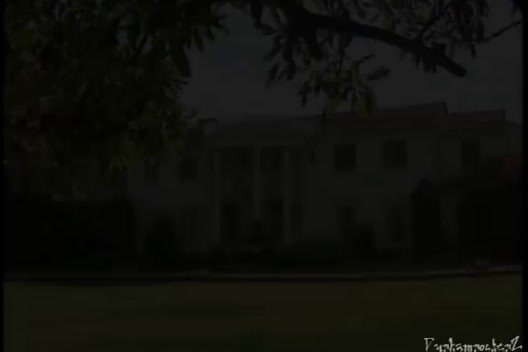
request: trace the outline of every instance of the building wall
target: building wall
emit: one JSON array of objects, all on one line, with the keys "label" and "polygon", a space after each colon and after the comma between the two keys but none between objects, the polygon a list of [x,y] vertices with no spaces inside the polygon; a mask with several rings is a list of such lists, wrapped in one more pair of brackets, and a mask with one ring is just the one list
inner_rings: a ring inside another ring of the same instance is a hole
[{"label": "building wall", "polygon": [[[234,195],[250,188],[245,218],[251,217],[255,210],[254,191],[254,182],[258,183],[260,190],[257,203],[262,207],[264,200],[274,192],[280,195],[284,192],[283,173],[268,177],[260,173],[255,180],[254,168],[248,175],[238,177],[234,175],[218,177],[212,166],[219,162],[213,158],[229,146],[244,146],[253,151],[269,146],[282,145],[290,152],[295,148],[303,154],[302,163],[296,171],[291,171],[288,188],[291,193],[291,202],[300,204],[302,209],[302,239],[317,238],[340,242],[338,216],[338,208],[345,205],[353,208],[356,221],[371,225],[376,237],[376,245],[381,248],[410,248],[410,195],[423,178],[438,181],[459,175],[463,170],[460,157],[460,143],[469,140],[478,141],[481,146],[481,158],[501,156],[518,150],[520,134],[506,122],[498,126],[453,124],[382,124],[372,122],[359,125],[349,124],[338,124],[322,126],[305,124],[296,129],[290,126],[276,125],[237,124],[209,131],[204,146],[191,154],[198,160],[198,177],[196,181],[182,182],[178,180],[178,157],[168,159],[162,165],[157,183],[149,182],[144,176],[144,169],[140,164],[130,169],[128,191],[138,210],[138,248],[142,248],[148,227],[158,212],[164,212],[178,223],[183,209],[191,207],[197,211],[198,225],[193,246],[198,249],[205,249],[220,242],[218,213],[223,203],[215,203],[215,187],[221,186],[224,201],[231,190]],[[407,167],[400,169],[389,169],[383,165],[381,156],[383,142],[396,139],[405,140],[407,147]],[[353,142],[356,147],[356,167],[348,172],[340,173],[334,170],[334,146]],[[389,209],[400,208],[405,229],[403,238],[393,239],[386,227]],[[442,211],[448,232],[452,234],[457,229],[451,212]],[[257,155],[252,152],[251,163]],[[452,208],[451,203],[442,206]]]}]

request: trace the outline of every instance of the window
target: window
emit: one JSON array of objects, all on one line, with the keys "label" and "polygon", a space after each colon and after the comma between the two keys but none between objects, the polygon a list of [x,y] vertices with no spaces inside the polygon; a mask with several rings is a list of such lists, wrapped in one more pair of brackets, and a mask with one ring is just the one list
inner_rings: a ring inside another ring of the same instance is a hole
[{"label": "window", "polygon": [[349,205],[345,205],[339,207],[337,211],[338,224],[339,228],[339,232],[342,238],[345,239],[351,238],[353,235],[355,223],[355,212],[353,207]]},{"label": "window", "polygon": [[392,140],[384,143],[382,147],[382,161],[384,166],[388,168],[405,168],[407,165],[407,149],[405,141],[399,140]]},{"label": "window", "polygon": [[235,172],[235,173],[242,172],[248,172],[251,170],[252,162],[252,158],[251,149],[246,147],[228,147],[222,150],[221,162],[223,170],[224,170],[230,173]]},{"label": "window", "polygon": [[185,238],[189,240],[195,239],[197,235],[197,212],[195,208],[186,208],[181,211],[180,216],[180,222],[179,222],[181,234]]},{"label": "window", "polygon": [[269,231],[269,235],[272,239],[277,240],[281,239],[283,236],[283,206],[282,201],[278,200],[274,200],[272,201],[268,201],[266,204],[265,214],[266,220],[265,220],[269,227],[268,226]]},{"label": "window", "polygon": [[356,167],[356,147],[352,143],[347,145],[339,145],[334,147],[334,167],[335,171],[339,172],[343,172],[351,170]]},{"label": "window", "polygon": [[179,177],[181,181],[192,181],[196,180],[197,176],[197,162],[195,158],[187,158],[180,161],[178,169],[179,171]]},{"label": "window", "polygon": [[301,234],[302,230],[302,211],[301,204],[297,202],[293,202],[291,211],[292,221],[292,231],[294,238],[299,238]]},{"label": "window", "polygon": [[470,168],[469,169],[477,167],[480,161],[480,146],[478,142],[470,141],[472,142],[462,142],[461,147],[460,154],[462,167],[466,169]]},{"label": "window", "polygon": [[232,241],[237,239],[239,234],[238,232],[239,228],[238,210],[236,204],[232,203],[225,203],[222,208],[221,221],[221,236],[222,240],[227,241]]},{"label": "window", "polygon": [[282,161],[283,151],[282,147],[278,146],[273,146],[264,148],[263,147],[261,158],[262,167],[262,171],[267,172],[280,170]]},{"label": "window", "polygon": [[240,170],[249,170],[251,169],[252,159],[251,150],[248,148],[240,147],[242,148],[236,148],[235,153],[235,162],[237,166]]}]

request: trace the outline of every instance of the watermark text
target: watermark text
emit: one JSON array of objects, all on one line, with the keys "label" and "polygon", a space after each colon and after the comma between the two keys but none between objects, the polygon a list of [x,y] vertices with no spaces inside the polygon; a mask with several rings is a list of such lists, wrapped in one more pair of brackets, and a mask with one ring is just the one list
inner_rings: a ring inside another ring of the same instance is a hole
[{"label": "watermark text", "polygon": [[448,339],[447,343],[435,343],[435,338],[429,337],[424,338],[425,346],[425,352],[511,352],[515,351],[522,352],[523,347],[519,342],[519,336],[516,336],[508,342],[504,343],[497,341],[494,337],[490,343],[480,344],[476,343],[472,344],[455,342],[453,338]]}]

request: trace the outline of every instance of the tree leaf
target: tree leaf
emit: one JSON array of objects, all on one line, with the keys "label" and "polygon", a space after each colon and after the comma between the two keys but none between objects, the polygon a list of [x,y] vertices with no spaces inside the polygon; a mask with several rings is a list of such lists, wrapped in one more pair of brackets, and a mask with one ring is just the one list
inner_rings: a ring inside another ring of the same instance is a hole
[{"label": "tree leaf", "polygon": [[205,30],[205,33],[207,37],[210,41],[214,41],[215,38],[213,33],[209,27],[208,26]]},{"label": "tree leaf", "polygon": [[201,36],[198,30],[196,28],[193,33],[194,37],[194,42],[197,48],[200,52],[203,52],[204,48],[203,45],[203,41]]},{"label": "tree leaf", "polygon": [[275,25],[278,27],[282,26],[283,21],[277,9],[278,8],[272,7],[270,9],[271,18]]},{"label": "tree leaf", "polygon": [[138,38],[140,34],[140,22],[135,20],[132,20],[128,26],[127,29],[127,38],[128,42],[132,45],[136,45]]},{"label": "tree leaf", "polygon": [[255,23],[260,24],[261,22],[262,15],[263,11],[263,6],[261,1],[259,0],[251,0],[250,5],[250,11]]},{"label": "tree leaf", "polygon": [[183,77],[189,77],[191,73],[190,65],[186,54],[182,47],[177,45],[173,44],[171,48],[171,54],[172,58],[176,64],[181,73]]},{"label": "tree leaf", "polygon": [[268,72],[268,81],[272,81],[275,80],[276,77],[279,69],[279,63],[275,63]]},{"label": "tree leaf", "polygon": [[332,114],[334,113],[342,106],[348,101],[341,96],[337,96],[330,98],[330,100],[326,104],[324,109],[327,114]]},{"label": "tree leaf", "polygon": [[351,33],[341,33],[339,36],[339,45],[341,48],[345,48],[348,47],[354,38],[354,35]]},{"label": "tree leaf", "polygon": [[377,111],[377,104],[375,92],[369,87],[368,86],[364,86],[365,92],[365,104],[368,116],[373,116]]},{"label": "tree leaf", "polygon": [[475,58],[476,56],[476,50],[475,45],[471,44],[470,43],[469,47],[472,58]]},{"label": "tree leaf", "polygon": [[359,94],[355,97],[357,98],[354,105],[359,116],[362,117],[367,117],[369,116],[368,109],[366,101],[366,97],[362,94]]},{"label": "tree leaf", "polygon": [[370,81],[379,80],[379,79],[387,77],[390,73],[390,69],[384,66],[382,66],[377,69],[365,75],[366,79]]},{"label": "tree leaf", "polygon": [[293,79],[294,76],[297,68],[296,69],[296,65],[293,63],[291,63],[291,64],[287,66],[286,73],[286,79],[289,80]]},{"label": "tree leaf", "polygon": [[282,48],[281,41],[281,37],[280,35],[276,35],[274,39],[272,49],[268,52],[264,58],[267,61],[271,60],[279,54]]}]

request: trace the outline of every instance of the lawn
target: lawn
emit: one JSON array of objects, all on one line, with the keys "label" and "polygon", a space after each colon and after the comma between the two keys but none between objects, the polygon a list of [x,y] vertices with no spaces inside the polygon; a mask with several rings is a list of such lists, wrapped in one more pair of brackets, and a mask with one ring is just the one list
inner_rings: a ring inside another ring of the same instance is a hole
[{"label": "lawn", "polygon": [[435,337],[438,342],[446,343],[448,336],[465,343],[488,343],[493,338],[504,341],[518,335],[521,329],[521,277],[516,275],[497,277],[437,280],[429,282],[365,283],[179,283],[137,286],[108,286],[46,285],[23,283],[6,283],[4,287],[4,344],[6,351],[57,352],[130,352],[143,351],[147,352],[258,351],[425,351],[424,337]]}]

